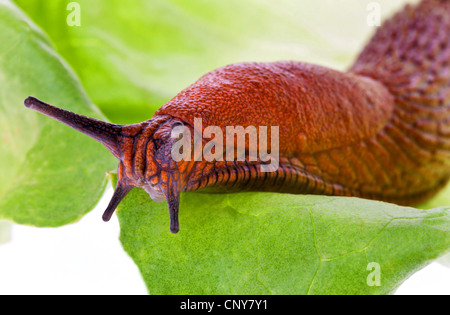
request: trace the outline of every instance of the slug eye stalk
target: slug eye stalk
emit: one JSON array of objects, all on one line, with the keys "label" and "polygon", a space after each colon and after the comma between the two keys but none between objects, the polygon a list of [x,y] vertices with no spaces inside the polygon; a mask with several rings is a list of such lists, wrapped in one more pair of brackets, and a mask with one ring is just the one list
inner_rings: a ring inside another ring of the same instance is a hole
[{"label": "slug eye stalk", "polygon": [[122,126],[101,121],[78,114],[50,105],[39,100],[33,97],[29,97],[24,101],[24,105],[28,108],[32,109],[57,120],[80,132],[85,134],[101,143],[113,153],[113,155],[120,159],[122,154],[119,144],[119,139],[122,133]]},{"label": "slug eye stalk", "polygon": [[[116,208],[126,195],[136,186],[144,188],[149,194],[151,198],[158,202],[166,199],[169,208],[170,220],[170,230],[174,233],[179,232],[178,214],[180,195],[180,182],[174,178],[171,173],[161,169],[160,165],[167,165],[171,163],[170,155],[164,154],[160,155],[155,159],[153,150],[145,150],[153,140],[153,132],[158,128],[160,121],[152,125],[148,122],[132,125],[116,125],[91,118],[68,111],[45,103],[33,97],[28,97],[24,102],[25,106],[57,120],[87,135],[101,143],[120,161],[118,169],[118,182],[113,195],[102,217],[104,221],[109,221]],[[158,179],[158,183],[153,186],[148,182],[148,178]],[[152,176],[147,176],[146,171]]]},{"label": "slug eye stalk", "polygon": [[[70,127],[87,135],[101,143],[112,152],[114,156],[121,160],[122,157],[122,151],[120,147],[120,138],[122,135],[122,126],[109,123],[83,116],[45,103],[33,97],[28,97],[24,102],[25,106],[57,120],[69,126]],[[127,185],[122,177],[120,176],[112,198],[102,217],[105,222],[110,220],[111,217],[118,205],[133,187],[132,185]]]}]

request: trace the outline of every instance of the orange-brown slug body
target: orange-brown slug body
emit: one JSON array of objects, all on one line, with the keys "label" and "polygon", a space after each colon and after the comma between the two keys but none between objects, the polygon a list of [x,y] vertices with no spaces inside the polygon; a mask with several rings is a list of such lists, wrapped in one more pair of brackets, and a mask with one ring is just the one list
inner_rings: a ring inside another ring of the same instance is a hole
[{"label": "orange-brown slug body", "polygon": [[[304,194],[319,194],[362,197],[404,204],[418,203],[435,194],[450,178],[450,0],[424,0],[416,6],[408,6],[383,24],[348,71],[341,72],[301,62],[243,63],[226,66],[206,74],[159,109],[150,120],[134,125],[114,125],[82,116],[51,106],[31,97],[24,102],[26,106],[61,121],[101,142],[119,159],[118,182],[114,195],[104,215],[107,221],[123,197],[135,186],[143,188],[157,201],[166,200],[169,207],[172,233],[179,231],[178,216],[179,197],[181,192],[203,189],[214,192],[251,191],[267,191]],[[207,140],[192,143],[192,159],[175,161],[171,153],[175,140],[171,135],[174,126],[186,126],[194,137],[195,132],[204,132],[208,126],[218,126],[225,135],[227,126],[279,127],[279,167],[271,172],[261,172],[262,159],[250,159],[249,146],[245,146],[245,160],[195,160],[195,147],[204,148]],[[202,118],[202,130],[194,130],[194,118]]]}]

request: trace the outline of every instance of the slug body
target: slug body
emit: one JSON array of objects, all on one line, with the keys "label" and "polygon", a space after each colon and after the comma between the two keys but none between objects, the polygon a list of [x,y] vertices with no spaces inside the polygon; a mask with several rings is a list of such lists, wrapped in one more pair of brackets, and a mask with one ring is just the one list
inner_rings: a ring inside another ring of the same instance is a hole
[{"label": "slug body", "polygon": [[[179,231],[178,216],[180,192],[200,190],[215,192],[254,191],[355,196],[404,204],[415,204],[432,196],[449,180],[450,170],[450,0],[425,0],[415,6],[408,6],[389,20],[379,29],[352,66],[347,72],[339,72],[319,66],[297,62],[251,63],[234,64],[212,71],[181,92],[156,112],[152,119],[135,125],[116,125],[92,119],[51,106],[31,97],[24,102],[26,106],[59,120],[103,143],[119,160],[117,188],[103,218],[108,220],[123,197],[135,186],[144,188],[155,201],[167,200],[169,208],[172,233]],[[266,163],[259,158],[250,159],[248,143],[243,148],[245,156],[244,160],[215,159],[211,161],[196,158],[195,148],[205,149],[207,138],[192,142],[190,159],[175,161],[172,157],[172,149],[176,140],[172,135],[173,128],[180,125],[189,129],[192,137],[197,132],[204,132],[208,126],[217,126],[225,135],[227,126],[279,127],[278,167],[271,172],[262,172],[260,166]],[[202,119],[201,130],[197,130],[194,119]]]}]

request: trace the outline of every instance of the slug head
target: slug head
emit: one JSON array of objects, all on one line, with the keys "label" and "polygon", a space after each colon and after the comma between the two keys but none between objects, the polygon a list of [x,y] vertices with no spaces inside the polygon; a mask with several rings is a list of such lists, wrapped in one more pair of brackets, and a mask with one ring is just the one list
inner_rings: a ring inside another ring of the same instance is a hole
[{"label": "slug head", "polygon": [[114,156],[119,159],[118,174],[118,181],[112,198],[103,215],[103,220],[108,221],[123,198],[135,187],[140,187],[146,190],[152,199],[158,202],[166,200],[169,208],[171,232],[175,233],[179,232],[178,212],[179,208],[180,194],[186,183],[187,176],[183,176],[179,169],[180,163],[184,164],[189,162],[174,162],[171,156],[171,150],[173,142],[171,135],[172,127],[180,123],[177,119],[171,119],[167,117],[159,117],[139,124],[129,125],[117,125],[82,116],[47,104],[33,97],[29,97],[24,101],[25,106],[55,119],[85,134],[98,141],[111,151]]}]

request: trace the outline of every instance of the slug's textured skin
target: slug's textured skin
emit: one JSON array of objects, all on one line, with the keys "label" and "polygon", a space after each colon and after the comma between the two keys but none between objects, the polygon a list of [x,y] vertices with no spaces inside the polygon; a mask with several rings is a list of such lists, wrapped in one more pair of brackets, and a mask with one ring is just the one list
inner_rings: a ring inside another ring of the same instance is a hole
[{"label": "slug's textured skin", "polygon": [[[104,215],[105,221],[109,218],[119,202],[134,186],[144,188],[157,202],[166,199],[169,206],[172,232],[178,232],[178,206],[180,192],[199,190],[225,192],[248,190],[308,194],[320,194],[363,197],[405,204],[418,203],[433,195],[449,180],[450,170],[450,0],[425,0],[415,6],[408,6],[381,26],[348,72],[339,72],[319,66],[298,62],[250,63],[234,64],[212,71],[181,92],[156,112],[153,118],[142,123],[128,126],[108,124],[58,109],[33,98],[26,99],[25,105],[57,119],[103,143],[120,160],[118,172],[119,181],[113,198]],[[174,161],[170,155],[174,141],[171,137],[172,127],[182,124],[194,132],[194,118],[201,118],[203,129],[209,126],[218,126],[225,132],[226,126],[279,126],[279,168],[271,172],[260,172],[261,161],[223,161]]]}]

